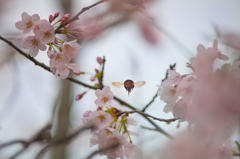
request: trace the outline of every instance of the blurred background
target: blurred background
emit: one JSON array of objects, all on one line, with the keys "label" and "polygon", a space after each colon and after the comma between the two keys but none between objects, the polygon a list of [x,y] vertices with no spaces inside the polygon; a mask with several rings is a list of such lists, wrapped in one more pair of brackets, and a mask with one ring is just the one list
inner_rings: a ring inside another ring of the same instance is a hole
[{"label": "blurred background", "polygon": [[[110,26],[100,34],[90,32],[88,37],[79,39],[82,48],[76,61],[81,71],[95,74],[94,69],[99,67],[96,56],[105,56],[106,60],[103,84],[110,87],[114,95],[139,109],[143,108],[154,96],[170,64],[176,63],[176,69],[181,75],[192,71],[186,67],[186,63],[195,55],[197,46],[201,44],[207,47],[211,47],[214,39],[217,39],[216,26],[240,35],[240,0],[155,0],[146,4],[144,13],[148,16],[138,13],[131,14],[131,18]],[[61,137],[81,126],[82,114],[87,110],[96,110],[94,102],[96,98],[94,91],[61,79],[35,65],[1,41],[0,42],[0,132],[0,143],[18,139],[28,139],[48,123],[53,122],[51,133]],[[0,0],[0,35],[10,40],[19,47],[25,35],[15,28],[15,23],[21,20],[21,13],[26,11],[29,15],[37,14],[43,19],[48,19],[49,15],[60,11],[60,17],[69,12],[73,15],[80,11],[83,7],[93,4],[96,0],[4,0]],[[131,126],[130,130],[138,133],[139,137],[133,137],[133,143],[143,150],[144,157],[155,159],[163,151],[169,140],[166,136],[158,132],[143,129],[139,126],[153,127],[138,114],[130,115],[138,122],[138,126]],[[65,159],[85,158],[98,147],[89,147],[90,132],[85,132],[66,147],[58,147],[46,154],[43,158]],[[94,17],[103,13],[109,7],[108,3],[103,3],[84,13],[76,25],[83,26],[88,23],[87,19],[93,18],[94,25],[91,26],[93,30],[102,27]],[[145,112],[157,117],[167,119],[173,117],[171,113],[167,114],[163,112],[164,103],[158,96],[153,103]],[[111,85],[112,82],[123,82],[128,79],[135,81],[146,81],[146,85],[140,88],[135,88],[129,97],[123,88],[116,88]],[[170,124],[155,121],[159,126],[174,136],[189,125],[186,123],[177,128],[178,122],[174,122]],[[30,147],[28,151],[20,155],[18,159],[33,159],[42,146],[37,143]],[[103,22],[109,24],[121,16],[122,12],[113,7],[113,11],[109,12]],[[13,146],[0,151],[0,159],[8,158],[18,150],[21,146]],[[91,74],[78,76],[72,75],[73,77],[90,85],[94,86],[95,82],[90,81]],[[232,57],[237,53],[220,42],[219,47],[223,53]],[[48,65],[48,58],[46,52],[40,52],[35,59]],[[75,101],[75,95],[88,91],[81,100]],[[128,110],[115,102],[114,104],[123,110]],[[154,26],[149,24],[154,21]],[[106,158],[100,156],[94,158]],[[151,20],[146,20],[145,16]]]}]

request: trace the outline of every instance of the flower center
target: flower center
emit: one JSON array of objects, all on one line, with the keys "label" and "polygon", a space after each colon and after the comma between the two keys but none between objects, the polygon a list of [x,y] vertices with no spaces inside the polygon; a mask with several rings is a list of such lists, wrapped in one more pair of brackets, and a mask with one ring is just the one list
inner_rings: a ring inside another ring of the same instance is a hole
[{"label": "flower center", "polygon": [[36,39],[35,39],[30,42],[32,42],[32,46],[38,46],[38,43]]},{"label": "flower center", "polygon": [[32,26],[32,24],[30,20],[26,23],[27,28],[33,27]]},{"label": "flower center", "polygon": [[108,101],[108,98],[104,96],[103,96],[101,100],[102,101],[105,103]]},{"label": "flower center", "polygon": [[56,58],[55,56],[55,61],[57,62],[61,62],[62,60],[62,58],[60,54],[57,54]]},{"label": "flower center", "polygon": [[48,31],[46,32],[44,32],[44,34],[46,38],[50,37],[50,32]]},{"label": "flower center", "polygon": [[96,117],[102,121],[105,119],[104,115],[100,114],[100,115]]},{"label": "flower center", "polygon": [[173,97],[175,95],[176,91],[175,89],[171,89],[172,90],[169,90],[170,93]]}]

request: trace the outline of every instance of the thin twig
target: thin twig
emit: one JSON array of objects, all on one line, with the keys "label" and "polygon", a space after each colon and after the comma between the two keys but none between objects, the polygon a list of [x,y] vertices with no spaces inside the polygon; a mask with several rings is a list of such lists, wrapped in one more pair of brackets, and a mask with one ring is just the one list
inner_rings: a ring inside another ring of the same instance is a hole
[{"label": "thin twig", "polygon": [[143,112],[138,110],[134,110],[132,111],[126,111],[119,113],[122,114],[128,114],[137,113],[142,115],[148,117],[152,118],[154,120],[158,120],[159,121],[168,123],[173,122],[179,119],[174,118],[170,119],[164,119],[158,118]]},{"label": "thin twig", "polygon": [[152,99],[142,110],[142,112],[146,112],[145,111],[154,101],[157,96],[158,96],[157,93],[156,93]]},{"label": "thin twig", "polygon": [[69,142],[77,136],[86,130],[95,128],[92,126],[84,126],[86,127],[82,127],[77,130],[71,134],[65,137],[54,141],[54,140],[51,142],[40,151],[35,158],[36,159],[40,159],[50,148],[55,147],[60,145],[65,144]]},{"label": "thin twig", "polygon": [[104,72],[105,64],[106,60],[104,55],[103,58],[103,63],[101,72],[101,76],[100,76],[98,88],[101,89],[103,88],[103,80]]},{"label": "thin twig", "polygon": [[87,7],[81,8],[83,9],[79,12],[66,23],[62,25],[58,26],[59,27],[55,30],[55,34],[56,34],[60,33],[60,29],[62,28],[68,24],[79,19],[79,16],[85,12],[86,11],[98,5],[99,4],[106,2],[108,0],[101,0]]},{"label": "thin twig", "polygon": [[141,126],[141,128],[149,130],[158,131],[158,130],[154,128],[144,127],[146,126]]},{"label": "thin twig", "polygon": [[4,143],[0,145],[0,149],[10,146],[16,144],[22,144],[23,146],[27,145],[27,141],[21,140],[15,140],[13,141],[9,141],[11,142]]},{"label": "thin twig", "polygon": [[86,159],[90,159],[99,153],[105,152],[111,150],[116,149],[119,145],[120,147],[120,143],[119,142],[116,144],[114,144],[102,149],[97,150],[91,153]]}]

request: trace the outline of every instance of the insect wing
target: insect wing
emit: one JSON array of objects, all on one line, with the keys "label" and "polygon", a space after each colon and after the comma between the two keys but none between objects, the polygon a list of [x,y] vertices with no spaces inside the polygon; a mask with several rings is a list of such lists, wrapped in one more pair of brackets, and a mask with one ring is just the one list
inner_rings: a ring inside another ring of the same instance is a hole
[{"label": "insect wing", "polygon": [[123,85],[123,83],[117,82],[112,82],[112,85],[118,88],[121,88]]},{"label": "insect wing", "polygon": [[140,87],[144,85],[145,85],[146,82],[144,81],[137,81],[139,82],[135,82],[134,84],[136,87]]}]

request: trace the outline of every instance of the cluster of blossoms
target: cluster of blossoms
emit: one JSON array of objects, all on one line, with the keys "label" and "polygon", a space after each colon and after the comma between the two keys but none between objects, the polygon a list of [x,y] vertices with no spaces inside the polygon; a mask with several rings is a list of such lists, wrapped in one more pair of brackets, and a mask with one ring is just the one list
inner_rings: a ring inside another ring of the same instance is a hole
[{"label": "cluster of blossoms", "polygon": [[[31,16],[24,12],[22,15],[22,20],[16,23],[15,25],[17,29],[22,30],[24,34],[28,33],[33,31],[33,35],[28,36],[24,41],[22,45],[23,48],[29,50],[30,57],[36,57],[39,51],[40,50],[45,51],[49,46],[47,53],[50,60],[50,69],[56,76],[60,75],[61,78],[67,78],[71,70],[69,69],[78,70],[78,66],[76,64],[70,63],[71,60],[77,57],[81,47],[76,40],[71,41],[67,42],[55,37],[56,33],[64,34],[69,37],[77,37],[81,36],[81,29],[69,29],[70,25],[66,23],[70,20],[69,19],[70,15],[68,14],[64,15],[61,19],[52,24],[55,19],[59,16],[59,12],[49,16],[49,20],[44,19],[40,19],[39,15],[35,14]],[[58,28],[59,32],[55,32]],[[60,27],[63,26],[63,28]]]},{"label": "cluster of blossoms", "polygon": [[[84,124],[89,125],[94,125],[96,128],[92,130],[92,136],[90,142],[90,146],[98,145],[99,150],[106,150],[102,152],[101,151],[100,155],[106,155],[110,159],[118,158],[125,159],[123,158],[134,159],[138,159],[142,158],[141,155],[141,151],[132,142],[130,137],[130,133],[135,134],[128,130],[127,125],[136,125],[136,122],[121,111],[114,107],[112,107],[113,94],[108,86],[105,86],[102,90],[98,89],[95,93],[97,98],[94,102],[98,107],[96,111],[92,111],[88,110],[83,114],[83,118],[82,120]],[[116,145],[118,146],[115,149],[110,147]]]},{"label": "cluster of blossoms", "polygon": [[[181,75],[174,70],[168,70],[168,75],[167,79],[163,81],[159,89],[158,94],[160,97],[166,104],[164,108],[164,112],[172,112],[174,117],[179,119],[180,122],[186,121],[192,124],[192,132],[186,132],[188,136],[181,136],[173,142],[171,152],[173,152],[176,145],[180,146],[179,143],[182,142],[181,146],[187,148],[195,149],[190,152],[188,151],[177,152],[176,154],[171,153],[171,155],[175,155],[179,158],[190,159],[190,158],[207,158],[227,159],[231,158],[233,154],[231,153],[230,144],[226,144],[233,133],[236,129],[240,121],[239,115],[240,113],[240,100],[239,96],[240,92],[240,63],[239,59],[235,60],[232,64],[228,63],[223,64],[221,68],[215,69],[217,60],[228,60],[227,56],[222,54],[218,49],[218,42],[215,40],[212,47],[206,49],[203,45],[199,45],[197,49],[197,53],[196,57],[191,58],[188,66],[193,69],[193,73],[185,75]],[[199,154],[207,154],[203,157]],[[203,147],[209,145],[208,149]],[[187,141],[181,141],[187,138]],[[173,156],[171,158],[177,158]]]}]

